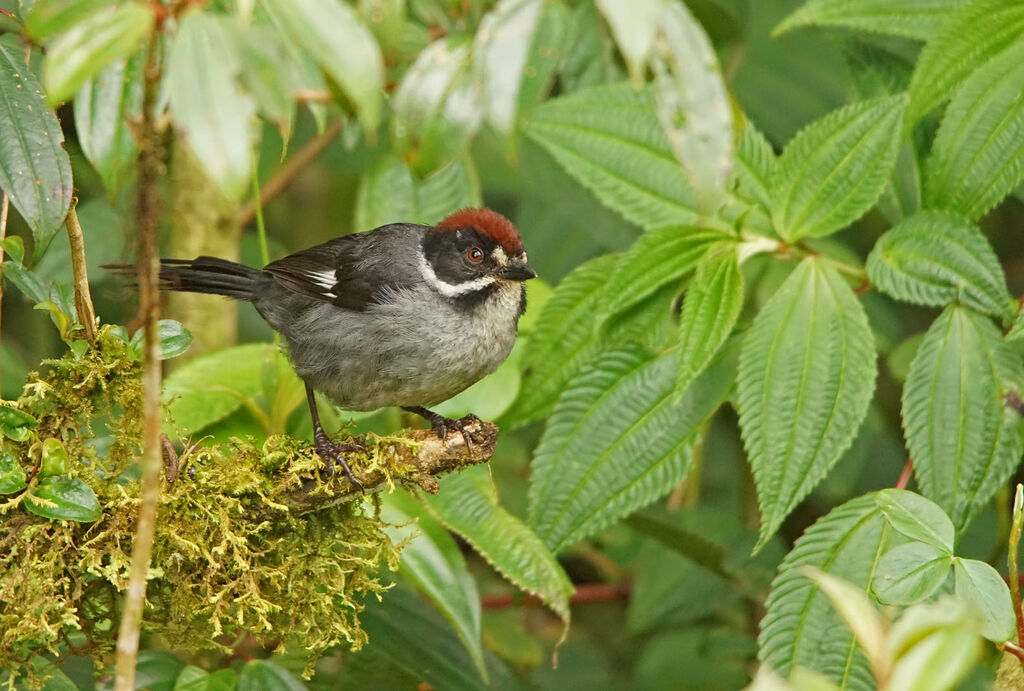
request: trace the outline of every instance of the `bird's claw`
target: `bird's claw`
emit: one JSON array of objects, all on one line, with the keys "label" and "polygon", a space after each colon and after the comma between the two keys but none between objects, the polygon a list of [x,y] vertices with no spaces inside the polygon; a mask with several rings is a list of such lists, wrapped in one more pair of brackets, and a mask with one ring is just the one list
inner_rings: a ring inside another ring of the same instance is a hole
[{"label": "bird's claw", "polygon": [[446,418],[440,415],[436,415],[430,419],[431,426],[442,440],[446,442],[449,429],[457,430],[461,435],[469,452],[472,453],[473,447],[472,438],[470,433],[466,428],[469,424],[481,422],[478,417],[471,413],[458,419]]},{"label": "bird's claw", "polygon": [[333,478],[335,471],[334,461],[338,461],[349,481],[365,495],[365,489],[361,482],[355,477],[342,454],[359,451],[365,451],[365,447],[357,443],[338,444],[333,442],[324,434],[314,434],[314,440],[318,453],[325,462],[325,466],[322,476],[326,479]]}]

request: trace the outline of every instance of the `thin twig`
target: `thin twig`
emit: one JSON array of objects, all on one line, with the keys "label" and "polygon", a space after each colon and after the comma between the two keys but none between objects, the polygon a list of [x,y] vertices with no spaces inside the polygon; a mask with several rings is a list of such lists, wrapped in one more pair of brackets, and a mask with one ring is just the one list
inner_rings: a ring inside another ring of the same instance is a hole
[{"label": "thin twig", "polygon": [[913,462],[909,457],[895,485],[895,489],[906,489],[913,471]]},{"label": "thin twig", "polygon": [[1024,666],[1024,648],[1022,648],[1009,641],[1007,641],[1001,644],[997,644],[996,647],[1004,652],[1009,653],[1017,657]]},{"label": "thin twig", "polygon": [[[576,590],[570,598],[570,604],[575,605],[628,600],[631,590],[631,584],[627,582],[609,584],[583,584],[576,586]],[[481,596],[481,608],[486,611],[490,611],[508,608],[520,603],[534,605],[541,604],[541,600],[533,595],[519,596],[511,593]]]},{"label": "thin twig", "polygon": [[[308,142],[275,174],[269,179],[261,190],[259,203],[264,207],[287,187],[303,168],[310,164],[341,132],[343,125],[343,121],[339,119],[329,124],[322,133]],[[257,200],[253,199],[247,202],[238,213],[237,221],[239,225],[243,227],[249,224],[255,217]]]},{"label": "thin twig", "polygon": [[1011,529],[1008,544],[1008,575],[1017,626],[1018,644],[1024,645],[1024,608],[1022,606],[1018,558],[1019,546],[1024,518],[1024,486],[1017,484],[1012,515]]},{"label": "thin twig", "polygon": [[7,225],[10,203],[9,198],[5,192],[2,196],[2,202],[0,202],[0,321],[2,321],[3,275],[4,249],[2,244],[6,236]]},{"label": "thin twig", "polygon": [[138,277],[140,289],[140,310],[144,316],[143,389],[143,439],[141,500],[129,571],[129,579],[118,636],[115,676],[115,691],[133,691],[135,684],[135,668],[146,590],[146,583],[152,549],[160,486],[161,465],[160,420],[160,398],[161,376],[159,353],[158,323],[160,307],[157,282],[159,270],[158,226],[159,182],[162,152],[153,112],[159,83],[158,37],[155,32],[150,38],[146,67],[144,73],[144,93],[139,128],[139,149],[136,206],[136,222],[139,242]]},{"label": "thin twig", "polygon": [[91,296],[87,271],[83,232],[76,212],[75,203],[72,203],[65,221],[70,245],[74,281],[75,299],[75,306],[79,322],[84,328],[86,340],[91,343],[95,341],[96,333],[96,321],[95,312]]}]

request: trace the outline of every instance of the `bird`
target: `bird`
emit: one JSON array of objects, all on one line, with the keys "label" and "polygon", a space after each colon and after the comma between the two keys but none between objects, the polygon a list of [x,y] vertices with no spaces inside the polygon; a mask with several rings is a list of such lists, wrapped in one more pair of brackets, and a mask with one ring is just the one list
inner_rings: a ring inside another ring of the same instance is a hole
[{"label": "bird", "polygon": [[250,302],[269,325],[283,336],[292,367],[305,385],[315,447],[331,476],[336,461],[352,484],[363,491],[344,456],[362,447],[332,442],[321,423],[314,394],[317,390],[342,409],[359,412],[393,405],[425,418],[443,440],[452,429],[460,432],[468,448],[472,447],[466,424],[480,419],[471,413],[459,419],[447,418],[429,409],[452,397],[495,370],[511,352],[526,303],[525,281],[538,276],[529,263],[519,231],[509,219],[486,207],[460,209],[433,226],[409,223],[390,223],[368,231],[344,235],[269,263],[261,269],[206,255],[189,260],[161,259],[159,277],[163,290],[213,294]]}]

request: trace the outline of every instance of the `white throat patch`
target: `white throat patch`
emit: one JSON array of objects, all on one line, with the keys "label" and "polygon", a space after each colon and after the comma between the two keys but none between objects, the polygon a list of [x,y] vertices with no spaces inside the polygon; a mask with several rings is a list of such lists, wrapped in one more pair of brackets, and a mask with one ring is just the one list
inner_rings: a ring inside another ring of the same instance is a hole
[{"label": "white throat patch", "polygon": [[497,279],[492,276],[486,276],[456,284],[449,283],[439,278],[422,252],[419,259],[419,268],[424,280],[442,295],[451,298],[458,297],[484,289],[494,284]]}]

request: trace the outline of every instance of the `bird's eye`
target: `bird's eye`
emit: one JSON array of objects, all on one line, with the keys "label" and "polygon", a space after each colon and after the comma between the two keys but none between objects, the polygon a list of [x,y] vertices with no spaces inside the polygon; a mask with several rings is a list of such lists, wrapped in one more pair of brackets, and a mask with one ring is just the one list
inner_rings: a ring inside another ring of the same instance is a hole
[{"label": "bird's eye", "polygon": [[482,260],[484,255],[482,251],[478,248],[473,248],[469,249],[467,253],[467,257],[470,261],[474,263],[478,263]]}]

